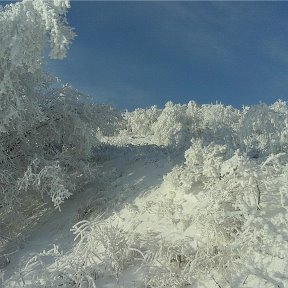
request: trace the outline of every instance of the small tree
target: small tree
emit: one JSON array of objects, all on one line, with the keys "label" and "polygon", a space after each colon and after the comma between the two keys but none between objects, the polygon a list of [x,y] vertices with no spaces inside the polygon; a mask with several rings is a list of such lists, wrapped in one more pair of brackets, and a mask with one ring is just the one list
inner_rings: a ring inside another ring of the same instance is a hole
[{"label": "small tree", "polygon": [[15,224],[15,219],[11,218],[11,213],[21,212],[29,210],[29,205],[35,206],[43,198],[51,197],[56,208],[74,191],[79,190],[93,175],[92,149],[97,143],[96,132],[100,129],[105,134],[113,133],[112,128],[119,119],[118,113],[110,107],[91,103],[87,97],[66,85],[62,87],[55,82],[55,78],[49,75],[43,70],[44,52],[48,49],[50,58],[61,59],[65,57],[70,43],[74,36],[72,29],[67,25],[65,16],[70,4],[68,0],[26,0],[1,7],[0,14],[0,104],[0,198],[1,233],[17,230]]},{"label": "small tree", "polygon": [[41,105],[41,95],[46,91],[52,79],[42,69],[44,49],[50,44],[50,57],[60,59],[65,57],[69,44],[74,35],[70,27],[65,24],[65,14],[69,5],[69,1],[45,1],[40,0],[28,1],[2,6],[0,16],[0,37],[1,41],[0,54],[0,104],[1,110],[0,121],[1,151],[0,156],[2,187],[1,202],[4,207],[13,191],[17,190],[14,179],[21,175],[24,167],[31,161],[31,153],[35,148],[29,139],[32,134],[40,139],[40,129],[49,120],[45,114]]}]

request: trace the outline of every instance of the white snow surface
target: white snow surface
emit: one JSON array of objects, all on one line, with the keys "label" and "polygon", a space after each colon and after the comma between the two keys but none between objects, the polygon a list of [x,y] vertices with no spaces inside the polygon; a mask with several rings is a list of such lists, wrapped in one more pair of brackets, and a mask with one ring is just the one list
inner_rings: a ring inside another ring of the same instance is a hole
[{"label": "white snow surface", "polygon": [[[43,251],[48,251],[56,245],[62,253],[62,257],[75,253],[78,240],[74,241],[75,235],[71,229],[73,225],[82,220],[93,221],[98,217],[106,227],[113,227],[127,235],[135,238],[154,242],[154,249],[160,250],[160,243],[174,243],[176,248],[176,243],[188,243],[190,249],[196,249],[202,243],[201,234],[193,224],[190,214],[199,204],[198,194],[201,198],[201,184],[194,186],[195,193],[191,194],[184,193],[183,190],[171,186],[163,177],[169,173],[175,165],[183,163],[184,155],[182,150],[176,151],[149,143],[149,139],[130,139],[129,145],[122,143],[118,146],[107,145],[102,156],[102,162],[100,166],[102,173],[103,181],[98,180],[86,187],[83,192],[74,195],[61,206],[61,212],[49,210],[30,231],[26,235],[23,245],[14,253],[8,255],[10,263],[0,274],[0,287],[39,287],[36,281],[39,265],[30,270],[31,277],[26,273],[25,266],[29,260]],[[109,288],[156,287],[147,285],[144,280],[149,272],[142,264],[149,253],[141,256],[140,243],[134,251],[138,258],[133,264],[123,267],[118,275],[102,269],[102,273],[98,273],[95,282],[97,288]],[[165,287],[202,287],[215,288],[234,287],[226,283],[217,281],[217,274],[212,277],[208,275],[195,283],[179,284],[172,283]],[[238,287],[285,287],[268,281],[259,280],[256,276],[250,276]],[[276,266],[279,271],[284,270],[283,261],[279,258],[271,259],[267,257],[267,266]],[[186,262],[176,252],[176,258],[170,258],[170,263],[180,266]],[[44,266],[53,267],[54,263],[53,257],[47,258]],[[88,285],[75,286],[66,284],[61,287],[88,287]],[[117,144],[117,139],[110,139],[110,143]],[[19,280],[21,273],[25,274],[24,280]],[[134,249],[133,245],[128,249]],[[53,287],[48,285],[42,287]],[[99,247],[99,251],[104,248]]]}]

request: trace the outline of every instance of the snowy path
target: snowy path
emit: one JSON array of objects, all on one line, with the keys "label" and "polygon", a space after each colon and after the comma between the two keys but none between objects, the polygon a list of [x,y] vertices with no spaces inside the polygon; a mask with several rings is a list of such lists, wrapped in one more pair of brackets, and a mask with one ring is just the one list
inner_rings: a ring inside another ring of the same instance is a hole
[{"label": "snowy path", "polygon": [[[54,244],[59,246],[59,250],[65,255],[73,254],[75,249],[74,235],[70,230],[75,223],[84,219],[90,220],[98,225],[97,216],[102,215],[101,221],[109,233],[112,226],[126,235],[129,241],[137,234],[144,245],[142,251],[147,251],[153,255],[157,254],[163,247],[168,247],[169,255],[162,255],[167,264],[180,269],[182,255],[189,255],[198,249],[203,236],[195,226],[191,217],[191,212],[201,208],[197,199],[197,193],[202,189],[196,185],[193,188],[193,193],[185,193],[162,178],[176,166],[183,161],[183,152],[170,151],[164,148],[151,145],[138,146],[114,147],[108,145],[101,152],[101,179],[96,178],[94,183],[87,187],[80,193],[74,195],[61,206],[62,212],[55,211],[42,218],[30,232],[24,243],[23,247],[9,257],[11,262],[0,275],[0,287],[7,288],[27,287],[15,284],[15,276],[19,278],[19,273],[27,261],[42,251],[51,249]],[[121,271],[118,278],[109,269],[95,278],[97,288],[134,288],[145,287],[142,280],[147,277],[146,268],[138,270],[141,264],[141,259]],[[267,288],[273,287],[264,281],[260,282],[252,274],[242,287]],[[201,287],[218,288],[219,286],[212,276],[206,275]],[[274,259],[275,270],[284,272],[283,261]],[[153,282],[151,287],[157,287],[159,281],[156,269],[151,277]],[[161,281],[171,277],[163,287],[168,287],[175,277],[168,274],[162,275]],[[223,282],[220,287],[230,288],[229,284]],[[199,286],[191,285],[185,284],[187,288]],[[170,287],[183,287],[177,284]],[[53,257],[47,263],[53,263]],[[64,287],[76,287],[68,284]],[[170,256],[176,255],[176,260]],[[37,274],[37,268],[32,271]],[[97,245],[96,251],[101,250]],[[39,288],[35,285],[28,287]],[[189,250],[183,252],[182,248]],[[140,247],[133,245],[129,247]]]},{"label": "snowy path", "polygon": [[[175,268],[179,273],[182,255],[190,257],[203,241],[203,236],[191,218],[192,212],[201,208],[197,193],[202,190],[196,184],[193,188],[193,193],[186,193],[163,179],[175,166],[183,161],[183,151],[170,151],[164,148],[151,145],[114,147],[108,145],[102,149],[100,163],[102,172],[95,178],[95,182],[87,187],[67,201],[61,206],[62,212],[53,211],[41,219],[31,230],[25,240],[23,247],[9,257],[11,262],[4,271],[0,271],[0,287],[9,288],[26,287],[19,279],[19,274],[28,260],[44,250],[48,251],[55,245],[59,246],[59,251],[63,251],[63,258],[71,253],[73,257],[80,257],[75,248],[74,236],[70,229],[76,223],[84,219],[88,219],[98,227],[97,216],[102,215],[101,222],[105,234],[108,230],[107,242],[111,240],[109,233],[114,230],[126,236],[127,243],[137,235],[144,246],[136,246],[138,242],[132,242],[128,249],[135,247],[140,252],[135,259],[139,259],[123,268],[117,280],[113,271],[105,268],[108,254],[103,254],[104,260],[97,268],[100,274],[95,277],[97,288],[135,288],[146,287],[142,281],[147,278],[147,266],[141,266],[141,249],[164,260],[162,270],[168,265]],[[176,278],[170,272],[159,276],[152,263],[152,274],[149,274],[149,279],[152,283],[151,287],[157,287],[159,279],[166,282],[160,287],[183,287],[199,287],[186,282],[178,283]],[[267,288],[283,286],[272,286],[265,282],[265,274],[262,282],[255,276],[251,275],[242,287]],[[201,287],[218,288],[216,287],[231,288],[229,282],[216,282],[213,277],[206,275]],[[276,270],[285,274],[282,260],[274,259],[273,264]],[[40,273],[41,267],[32,267],[31,276]],[[45,260],[45,266],[53,263],[53,256]],[[28,278],[33,288],[39,288],[31,279],[28,270]],[[101,253],[101,243],[92,249]],[[75,287],[75,284],[60,284],[64,287]],[[158,254],[163,247],[164,254]],[[174,279],[176,284],[171,284]],[[44,287],[55,287],[49,285]],[[20,284],[16,284],[17,279]]]},{"label": "snowy path", "polygon": [[79,194],[72,199],[67,200],[61,207],[61,212],[51,209],[49,214],[41,219],[32,229],[27,236],[23,244],[23,247],[9,257],[10,259],[10,264],[8,265],[4,274],[4,279],[7,279],[20,269],[21,264],[26,262],[35,255],[45,250],[49,250],[54,244],[59,246],[64,252],[70,250],[73,244],[73,236],[69,229],[76,220],[78,210],[82,204],[82,198],[84,195],[84,199],[88,199],[92,196],[91,189],[87,189],[83,195]]},{"label": "snowy path", "polygon": [[[41,219],[29,234],[25,240],[23,247],[13,254],[9,256],[10,260],[10,264],[5,268],[2,278],[3,282],[13,278],[13,274],[17,273],[21,270],[21,266],[38,253],[52,248],[54,244],[59,246],[59,249],[66,253],[72,249],[74,236],[70,230],[72,226],[79,220],[79,215],[86,206],[92,202],[93,212],[97,214],[106,211],[105,215],[108,217],[113,213],[119,211],[128,203],[132,203],[139,196],[158,187],[163,180],[163,175],[169,172],[175,164],[170,158],[169,153],[163,148],[159,148],[152,146],[141,147],[137,146],[131,147],[121,148],[112,151],[106,150],[107,158],[112,156],[112,160],[105,161],[102,165],[103,170],[108,176],[105,188],[102,184],[96,183],[91,185],[84,191],[75,195],[61,206],[61,212],[56,211]],[[103,279],[96,287],[112,287],[105,284],[107,280]],[[0,279],[0,288],[1,286],[1,277]],[[110,285],[112,281],[110,278]]]}]

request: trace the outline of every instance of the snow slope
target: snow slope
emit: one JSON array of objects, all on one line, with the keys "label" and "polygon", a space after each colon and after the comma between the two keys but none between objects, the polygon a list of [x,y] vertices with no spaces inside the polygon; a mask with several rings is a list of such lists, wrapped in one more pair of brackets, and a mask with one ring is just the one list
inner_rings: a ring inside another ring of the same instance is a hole
[{"label": "snow slope", "polygon": [[[184,151],[153,145],[148,140],[138,138],[117,146],[105,144],[101,147],[100,179],[96,179],[94,184],[87,187],[64,203],[61,212],[51,213],[40,220],[27,237],[22,249],[9,256],[11,262],[2,273],[1,287],[94,287],[101,288],[164,287],[207,287],[212,288],[237,287],[219,277],[221,270],[215,270],[209,274],[205,263],[194,274],[188,271],[193,258],[203,258],[204,262],[206,252],[202,249],[206,242],[194,219],[192,211],[201,210],[201,192],[203,188],[201,183],[195,184],[193,193],[185,193],[182,188],[173,186],[165,176],[171,172],[174,167],[184,162]],[[255,274],[243,279],[239,277],[238,287],[287,287],[269,277],[269,273],[261,275],[261,271],[256,271]],[[79,271],[79,265],[85,265],[88,277],[80,275],[80,286],[77,286],[76,280],[67,280],[63,274],[75,273],[71,267],[76,267]],[[267,266],[272,267],[284,275],[286,262],[276,257],[267,256]],[[49,277],[55,278],[55,270],[60,281],[53,285]],[[117,144],[117,139],[109,139],[113,145]],[[215,246],[214,257],[217,262],[217,247]],[[46,256],[40,252],[54,250]],[[89,269],[98,270],[91,274]],[[89,278],[93,273],[93,281]]]},{"label": "snow slope", "polygon": [[[108,145],[102,152],[102,158],[114,158],[103,162],[101,166],[102,175],[105,179],[105,186],[97,179],[96,183],[90,185],[83,192],[74,195],[61,206],[61,212],[51,213],[47,213],[29,233],[26,238],[21,249],[9,256],[10,263],[2,273],[2,282],[3,287],[16,287],[13,278],[13,274],[20,272],[24,264],[35,255],[45,250],[49,250],[55,244],[65,253],[69,252],[73,247],[73,242],[74,236],[70,229],[77,221],[101,213],[105,213],[103,217],[115,221],[123,217],[127,217],[127,221],[121,221],[121,226],[127,227],[133,224],[134,219],[129,211],[137,210],[137,206],[142,204],[137,202],[146,194],[150,194],[158,190],[163,180],[163,176],[172,169],[175,163],[176,159],[172,160],[167,149],[151,145],[142,147],[136,146],[120,147],[116,148]],[[148,222],[145,229],[160,226],[152,219],[153,225]],[[106,280],[99,280],[103,284]]]}]

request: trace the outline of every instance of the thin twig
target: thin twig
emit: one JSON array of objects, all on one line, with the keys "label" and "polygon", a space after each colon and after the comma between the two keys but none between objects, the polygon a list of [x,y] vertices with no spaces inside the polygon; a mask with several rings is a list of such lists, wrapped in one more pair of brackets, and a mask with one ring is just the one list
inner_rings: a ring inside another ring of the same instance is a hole
[{"label": "thin twig", "polygon": [[259,189],[258,182],[256,185],[258,193],[257,194],[257,210],[260,210],[260,203],[261,197],[260,199],[261,194],[260,187]]},{"label": "thin twig", "polygon": [[245,285],[247,280],[249,276],[248,274],[247,276],[243,282],[242,285]]},{"label": "thin twig", "polygon": [[213,275],[211,275],[211,277],[219,288],[223,288],[222,287],[215,279]]}]

